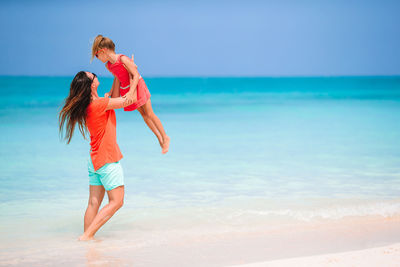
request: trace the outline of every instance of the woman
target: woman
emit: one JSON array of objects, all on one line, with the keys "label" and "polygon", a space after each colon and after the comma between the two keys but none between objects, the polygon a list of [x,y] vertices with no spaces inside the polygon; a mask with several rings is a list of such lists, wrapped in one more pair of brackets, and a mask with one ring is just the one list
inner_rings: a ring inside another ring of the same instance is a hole
[{"label": "woman", "polygon": [[[88,130],[91,138],[90,144],[91,148],[88,163],[90,193],[88,205],[84,219],[84,233],[79,238],[79,240],[91,240],[100,227],[109,220],[118,209],[122,207],[124,195],[124,180],[122,168],[119,161],[123,157],[116,141],[116,119],[114,109],[123,108],[133,103],[129,99],[124,97],[110,98],[99,97],[97,91],[99,85],[99,81],[94,73],[81,71],[76,75],[71,83],[69,96],[65,99],[65,104],[60,113],[59,118],[59,130],[62,135],[65,125],[66,133],[65,138],[68,144],[72,137],[76,123],[84,137]],[[104,196],[106,190],[110,201],[98,212],[100,206]]]}]

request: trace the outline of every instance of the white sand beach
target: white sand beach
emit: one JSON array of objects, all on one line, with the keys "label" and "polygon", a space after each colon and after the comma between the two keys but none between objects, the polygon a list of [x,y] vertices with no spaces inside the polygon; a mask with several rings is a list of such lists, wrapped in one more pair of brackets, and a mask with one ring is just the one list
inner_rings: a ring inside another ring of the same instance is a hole
[{"label": "white sand beach", "polygon": [[325,254],[306,257],[298,257],[294,258],[261,262],[230,266],[233,267],[284,267],[297,266],[295,267],[308,266],[306,267],[335,266],[377,266],[396,267],[400,266],[400,242],[392,245],[380,247],[361,250],[351,251],[340,253]]}]

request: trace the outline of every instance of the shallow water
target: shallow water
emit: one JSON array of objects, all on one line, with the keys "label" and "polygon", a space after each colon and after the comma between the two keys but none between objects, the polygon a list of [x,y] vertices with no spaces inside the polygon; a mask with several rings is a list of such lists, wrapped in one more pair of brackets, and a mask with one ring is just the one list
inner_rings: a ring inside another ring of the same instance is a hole
[{"label": "shallow water", "polygon": [[[215,237],[222,233],[245,233],[252,230],[273,229],[296,222],[309,223],[332,221],[350,217],[384,217],[389,219],[400,216],[400,77],[282,78],[144,78],[152,95],[153,107],[171,138],[171,148],[167,155],[162,155],[156,138],[146,126],[138,112],[117,111],[117,137],[124,158],[121,162],[125,173],[125,206],[97,233],[98,239],[109,240],[117,247],[144,248],[172,242],[178,237],[199,236]],[[42,263],[47,259],[35,252],[38,244],[45,244],[56,253],[60,247],[80,251],[74,240],[83,232],[83,218],[88,196],[88,181],[86,163],[90,146],[77,131],[70,146],[60,142],[58,134],[58,113],[63,99],[67,96],[70,77],[0,77],[1,163],[0,211],[1,215],[0,230],[0,261],[11,257],[16,260],[15,264],[28,264],[19,258],[32,259],[29,264]],[[111,78],[100,78],[99,94],[104,94],[111,84]]]}]

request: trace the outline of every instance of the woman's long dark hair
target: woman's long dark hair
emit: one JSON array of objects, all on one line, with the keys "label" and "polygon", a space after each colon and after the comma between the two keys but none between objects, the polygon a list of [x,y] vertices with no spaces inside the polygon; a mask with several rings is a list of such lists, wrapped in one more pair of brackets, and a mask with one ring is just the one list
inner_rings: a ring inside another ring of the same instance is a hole
[{"label": "woman's long dark hair", "polygon": [[86,138],[86,131],[87,133],[86,122],[87,108],[91,101],[91,87],[92,81],[87,75],[85,71],[79,71],[76,75],[71,83],[69,96],[65,100],[64,106],[60,112],[59,117],[59,130],[61,138],[62,138],[64,128],[64,124],[66,129],[66,134],[64,138],[67,142],[69,144],[73,135],[76,123],[78,123],[78,127],[84,138]]}]

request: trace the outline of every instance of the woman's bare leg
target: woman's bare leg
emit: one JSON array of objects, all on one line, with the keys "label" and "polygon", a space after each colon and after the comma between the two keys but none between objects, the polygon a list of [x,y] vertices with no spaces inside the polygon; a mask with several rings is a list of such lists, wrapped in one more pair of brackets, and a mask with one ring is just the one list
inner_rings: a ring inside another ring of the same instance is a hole
[{"label": "woman's bare leg", "polygon": [[93,239],[93,237],[100,227],[106,223],[114,214],[117,210],[121,208],[123,204],[124,194],[124,186],[120,186],[116,188],[107,192],[109,200],[109,203],[102,208],[96,215],[92,222],[85,231],[79,238],[79,240],[88,240]]},{"label": "woman's bare leg", "polygon": [[158,117],[157,117],[153,111],[151,103],[151,102],[150,98],[140,109],[139,111],[141,114],[146,123],[153,132],[157,137],[159,141],[162,148],[162,153],[164,154],[168,152],[169,147],[170,139],[166,134],[161,122]]},{"label": "woman's bare leg", "polygon": [[90,194],[88,203],[88,207],[87,207],[84,218],[84,232],[92,222],[96,215],[98,211],[104,197],[105,191],[104,187],[101,185],[90,185]]}]

